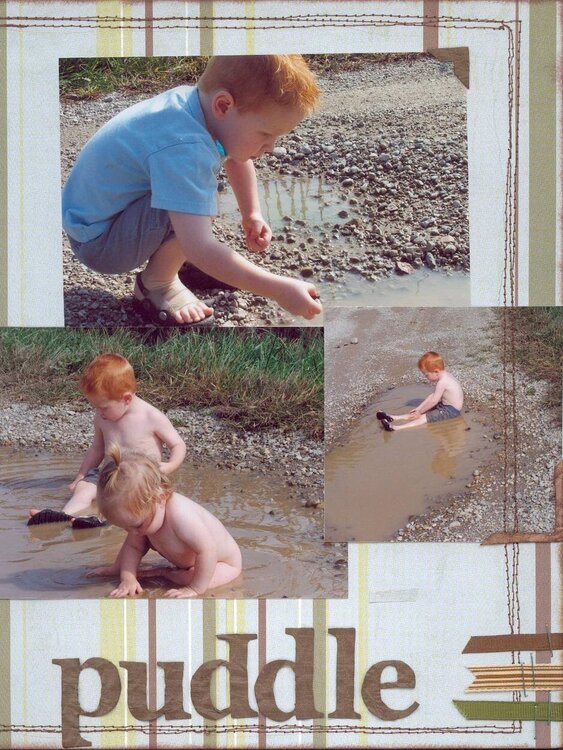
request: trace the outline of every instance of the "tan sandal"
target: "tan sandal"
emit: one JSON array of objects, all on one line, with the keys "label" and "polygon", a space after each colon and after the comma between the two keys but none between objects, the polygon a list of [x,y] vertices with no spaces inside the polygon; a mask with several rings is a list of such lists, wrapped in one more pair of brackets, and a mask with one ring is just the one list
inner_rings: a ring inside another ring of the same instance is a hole
[{"label": "tan sandal", "polygon": [[179,323],[174,317],[174,313],[186,306],[198,302],[198,298],[176,277],[165,290],[148,290],[143,283],[140,271],[136,276],[134,291],[134,307],[144,317],[156,325],[165,326],[206,326],[214,324],[215,320],[213,313],[199,321]]}]

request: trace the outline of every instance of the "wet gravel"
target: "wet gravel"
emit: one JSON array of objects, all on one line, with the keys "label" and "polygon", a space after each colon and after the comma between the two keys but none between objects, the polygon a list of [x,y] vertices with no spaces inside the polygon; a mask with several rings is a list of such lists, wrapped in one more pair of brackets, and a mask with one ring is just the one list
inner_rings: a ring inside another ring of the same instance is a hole
[{"label": "wet gravel", "polygon": [[[505,529],[505,511],[508,530],[514,528],[512,473],[514,454],[512,431],[504,436],[503,369],[499,344],[501,323],[494,311],[486,308],[461,309],[449,308],[440,310],[387,310],[371,311],[377,314],[377,326],[387,332],[384,337],[378,335],[374,317],[371,327],[366,324],[370,311],[341,311],[325,328],[326,393],[325,414],[328,447],[343,442],[368,403],[373,403],[387,388],[417,380],[416,362],[426,339],[432,337],[437,351],[447,351],[452,373],[462,382],[465,395],[464,410],[473,412],[473,418],[487,426],[483,438],[495,446],[494,458],[477,470],[464,492],[449,497],[447,503],[430,508],[424,515],[414,517],[394,535],[394,541],[449,541],[482,542],[489,534]],[[546,407],[548,384],[516,369],[515,386],[518,433],[517,457],[518,475],[516,490],[519,531],[546,532],[554,529],[554,468],[561,458],[561,414],[559,409]],[[508,400],[512,398],[511,369],[506,385]],[[505,499],[505,461],[509,478],[508,495]]]},{"label": "wet gravel", "polygon": [[[321,503],[323,488],[323,444],[298,433],[285,433],[280,430],[257,433],[249,433],[232,428],[216,417],[184,407],[171,409],[166,413],[187,445],[189,461],[195,465],[212,463],[221,468],[276,476],[284,481],[297,501]],[[37,406],[24,403],[6,403],[0,406],[0,444],[23,448],[39,448],[58,453],[75,452],[88,449],[93,435],[92,411],[79,403],[48,406]]]},{"label": "wet gravel", "polygon": [[[287,215],[282,231],[277,232],[267,253],[259,255],[245,251],[240,229],[219,219],[215,223],[215,234],[264,268],[312,281],[338,284],[346,273],[353,272],[374,283],[375,298],[378,280],[391,274],[407,275],[423,267],[447,272],[469,270],[467,203],[466,92],[449,65],[427,58],[366,65],[362,70],[336,74],[319,79],[323,97],[319,109],[288,136],[282,138],[273,153],[255,162],[259,177],[291,176],[297,180],[317,175],[341,205],[337,221],[314,225]],[[131,296],[135,273],[112,276],[96,274],[75,261],[65,238],[64,250],[65,320],[70,326],[141,325],[143,321],[132,308]],[[221,288],[209,281],[202,283],[187,272],[183,280],[213,307],[218,325],[275,325],[299,322],[270,301],[248,293]],[[62,168],[63,181],[85,141],[107,120],[144,96],[114,93],[91,102],[66,101],[61,106]]]}]

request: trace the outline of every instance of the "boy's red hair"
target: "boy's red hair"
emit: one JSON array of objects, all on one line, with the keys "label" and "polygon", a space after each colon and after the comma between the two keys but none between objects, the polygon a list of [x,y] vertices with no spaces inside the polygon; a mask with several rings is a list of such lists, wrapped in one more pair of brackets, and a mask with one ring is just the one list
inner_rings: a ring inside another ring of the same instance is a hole
[{"label": "boy's red hair", "polygon": [[320,91],[317,85],[315,75],[309,68],[301,54],[267,55],[217,56],[211,57],[204,72],[198,82],[198,88],[209,95],[224,88],[232,95],[236,107],[241,111],[256,110],[265,104],[271,102],[281,105],[295,107],[304,114],[310,114],[315,107]]},{"label": "boy's red hair", "polygon": [[433,351],[429,351],[421,356],[418,362],[418,368],[423,372],[437,372],[445,369],[445,365],[444,361],[440,355]]},{"label": "boy's red hair", "polygon": [[88,365],[80,380],[80,389],[86,396],[90,395],[99,396],[114,400],[121,399],[126,392],[135,393],[137,385],[133,369],[127,359],[120,355],[111,353],[107,353],[98,356]]}]

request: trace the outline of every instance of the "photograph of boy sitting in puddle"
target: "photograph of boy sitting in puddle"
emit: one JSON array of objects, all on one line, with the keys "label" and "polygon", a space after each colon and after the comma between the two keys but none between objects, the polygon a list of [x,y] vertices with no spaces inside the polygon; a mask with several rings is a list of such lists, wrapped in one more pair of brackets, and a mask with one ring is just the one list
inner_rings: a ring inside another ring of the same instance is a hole
[{"label": "photograph of boy sitting in puddle", "polygon": [[[133,369],[127,359],[117,354],[109,353],[98,356],[89,364],[80,380],[80,389],[94,410],[94,437],[74,479],[69,486],[72,496],[61,510],[46,508],[42,510],[31,509],[28,525],[69,521],[74,528],[91,528],[104,525],[103,515],[81,516],[80,514],[95,501],[101,463],[106,455],[108,447],[114,443],[126,450],[141,452],[157,461],[163,475],[169,475],[178,469],[187,453],[185,444],[169,420],[162,412],[136,396],[137,383]],[[162,448],[168,448],[170,456],[168,460],[162,461]]]},{"label": "photograph of boy sitting in puddle", "polygon": [[[556,308],[516,308],[510,311],[493,308],[442,308],[341,309],[328,311],[325,329],[325,540],[330,541],[382,542],[386,541],[479,542],[505,527],[505,494],[519,493],[519,528],[533,533],[553,530],[555,507],[553,472],[561,454],[561,358],[563,351],[561,312]],[[507,329],[515,338],[507,351]]]},{"label": "photograph of boy sitting in puddle", "polygon": [[[436,352],[429,351],[422,355],[418,362],[418,368],[429,381],[436,384],[434,392],[406,414],[389,415],[384,411],[377,411],[376,416],[386,431],[394,431],[459,417],[463,406],[463,391],[460,383],[452,374],[446,371],[443,358]],[[390,424],[403,421],[407,424]]]}]

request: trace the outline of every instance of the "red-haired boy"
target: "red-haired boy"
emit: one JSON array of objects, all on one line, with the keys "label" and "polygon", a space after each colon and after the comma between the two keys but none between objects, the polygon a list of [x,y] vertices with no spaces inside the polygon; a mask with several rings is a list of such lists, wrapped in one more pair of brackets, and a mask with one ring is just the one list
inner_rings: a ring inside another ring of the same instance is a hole
[{"label": "red-haired boy", "polygon": [[[383,411],[378,411],[376,415],[386,431],[394,431],[459,417],[463,406],[464,397],[462,387],[458,380],[446,370],[443,358],[437,352],[429,351],[422,355],[418,362],[418,368],[430,382],[435,384],[435,390],[418,406],[406,414],[400,415],[390,415]],[[392,426],[391,422],[406,421],[406,423]]]},{"label": "red-haired boy", "polygon": [[277,138],[292,131],[313,109],[320,92],[302,55],[212,56],[196,87],[179,86],[126,109],[103,126],[83,148],[67,180],[62,197],[63,225],[74,253],[81,262],[99,273],[121,274],[147,264],[136,276],[134,295],[138,308],[156,324],[200,324],[212,322],[213,309],[197,298],[181,282],[177,273],[186,261],[219,281],[272,299],[291,313],[309,319],[322,312],[314,285],[303,280],[275,274],[251,262],[212,234],[212,217],[217,214],[217,176],[222,164],[235,194],[248,249],[262,253],[268,246],[273,235],[260,210],[254,160],[273,149]]},{"label": "red-haired boy", "polygon": [[[98,356],[88,365],[80,381],[80,389],[94,409],[94,438],[70,487],[72,494],[62,511],[46,508],[40,511],[31,509],[28,525],[56,522],[71,521],[74,528],[96,527],[105,523],[96,516],[80,517],[80,513],[89,507],[95,500],[100,465],[110,444],[117,444],[123,449],[142,453],[158,461],[162,473],[168,475],[175,471],[184,460],[186,449],[184,442],[167,417],[160,411],[136,395],[137,384],[133,369],[127,359],[118,354],[106,353]],[[168,461],[163,461],[163,445],[169,449]]]}]

